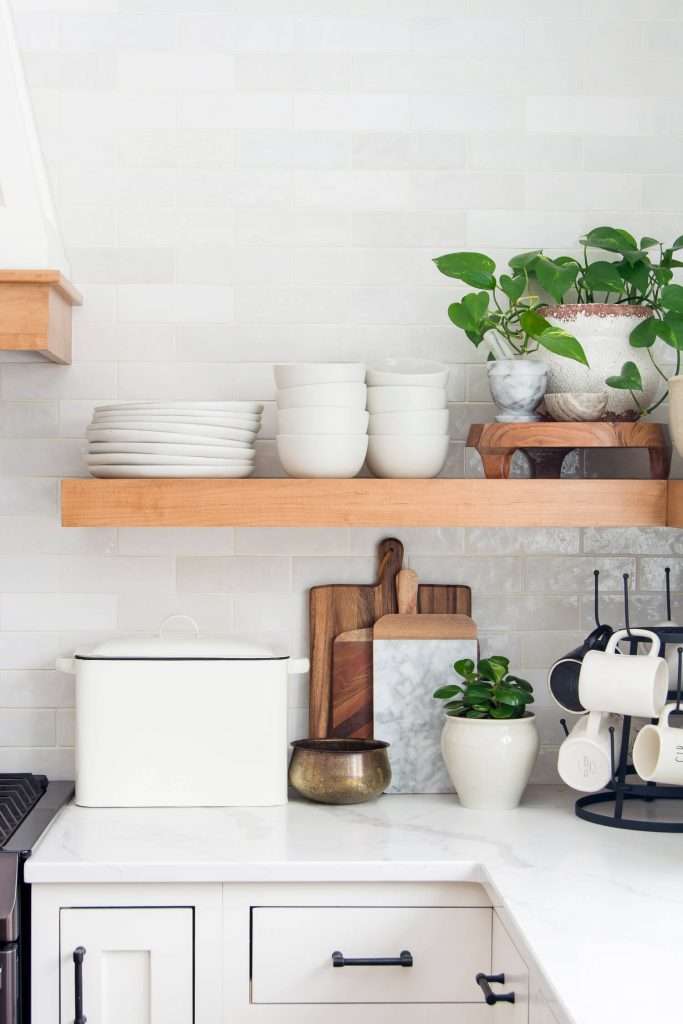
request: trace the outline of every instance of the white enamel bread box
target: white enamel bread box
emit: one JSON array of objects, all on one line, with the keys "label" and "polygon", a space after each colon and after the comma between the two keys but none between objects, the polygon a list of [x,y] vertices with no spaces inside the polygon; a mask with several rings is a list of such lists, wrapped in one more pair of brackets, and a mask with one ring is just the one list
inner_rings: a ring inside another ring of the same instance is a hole
[{"label": "white enamel bread box", "polygon": [[58,659],[58,669],[76,674],[76,804],[89,807],[222,806],[261,806],[285,804],[287,800],[287,675],[308,671],[307,659],[294,660],[274,647],[237,638],[200,635],[192,619],[193,635],[163,632],[153,637],[140,636],[107,640],[91,650],[76,653],[72,659]]}]

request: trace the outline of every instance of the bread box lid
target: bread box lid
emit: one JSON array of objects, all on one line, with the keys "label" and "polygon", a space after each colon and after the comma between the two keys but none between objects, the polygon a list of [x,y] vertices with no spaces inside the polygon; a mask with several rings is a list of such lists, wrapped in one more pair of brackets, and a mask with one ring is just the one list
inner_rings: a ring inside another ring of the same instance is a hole
[{"label": "bread box lid", "polygon": [[[74,658],[83,660],[280,660],[289,658],[289,654],[276,644],[263,640],[258,640],[237,636],[202,634],[196,622],[187,616],[171,616],[162,623],[158,635],[135,635],[108,639],[92,648],[75,653]],[[184,622],[183,632],[169,629],[169,622]]]}]

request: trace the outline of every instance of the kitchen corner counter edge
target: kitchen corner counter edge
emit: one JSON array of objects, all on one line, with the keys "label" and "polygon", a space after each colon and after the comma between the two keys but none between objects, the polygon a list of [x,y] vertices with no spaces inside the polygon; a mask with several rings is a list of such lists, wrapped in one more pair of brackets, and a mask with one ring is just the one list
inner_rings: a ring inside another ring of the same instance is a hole
[{"label": "kitchen corner counter edge", "polygon": [[493,902],[519,933],[569,1018],[580,1024],[602,1024],[610,1020],[675,1020],[679,1010],[675,986],[660,981],[677,977],[681,933],[677,908],[683,892],[678,835],[632,833],[597,827],[574,817],[572,793],[555,786],[535,786],[528,791],[524,805],[516,811],[496,813],[463,810],[452,796],[386,796],[374,803],[334,808],[293,800],[287,806],[268,808],[110,809],[65,808],[42,838],[26,867],[27,880],[34,884],[124,883],[399,882],[483,882]]}]

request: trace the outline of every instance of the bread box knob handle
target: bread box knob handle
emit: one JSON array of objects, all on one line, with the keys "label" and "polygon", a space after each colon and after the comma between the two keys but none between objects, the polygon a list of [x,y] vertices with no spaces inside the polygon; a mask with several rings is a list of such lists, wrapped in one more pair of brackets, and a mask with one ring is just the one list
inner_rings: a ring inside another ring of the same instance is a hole
[{"label": "bread box knob handle", "polygon": [[159,636],[163,637],[168,630],[169,623],[178,620],[185,623],[189,623],[190,631],[193,632],[195,637],[200,636],[200,629],[198,623],[190,616],[182,614],[172,614],[163,620],[159,628]]}]

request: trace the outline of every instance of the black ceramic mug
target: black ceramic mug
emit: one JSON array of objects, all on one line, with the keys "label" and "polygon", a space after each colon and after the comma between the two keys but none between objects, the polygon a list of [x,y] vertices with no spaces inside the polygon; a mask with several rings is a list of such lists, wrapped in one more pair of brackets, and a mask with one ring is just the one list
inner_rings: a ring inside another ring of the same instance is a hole
[{"label": "black ceramic mug", "polygon": [[563,710],[576,714],[582,714],[586,711],[579,699],[579,680],[583,658],[591,650],[604,651],[613,632],[610,626],[602,625],[595,628],[586,638],[583,643],[559,659],[551,666],[548,676],[548,688],[552,697]]}]

